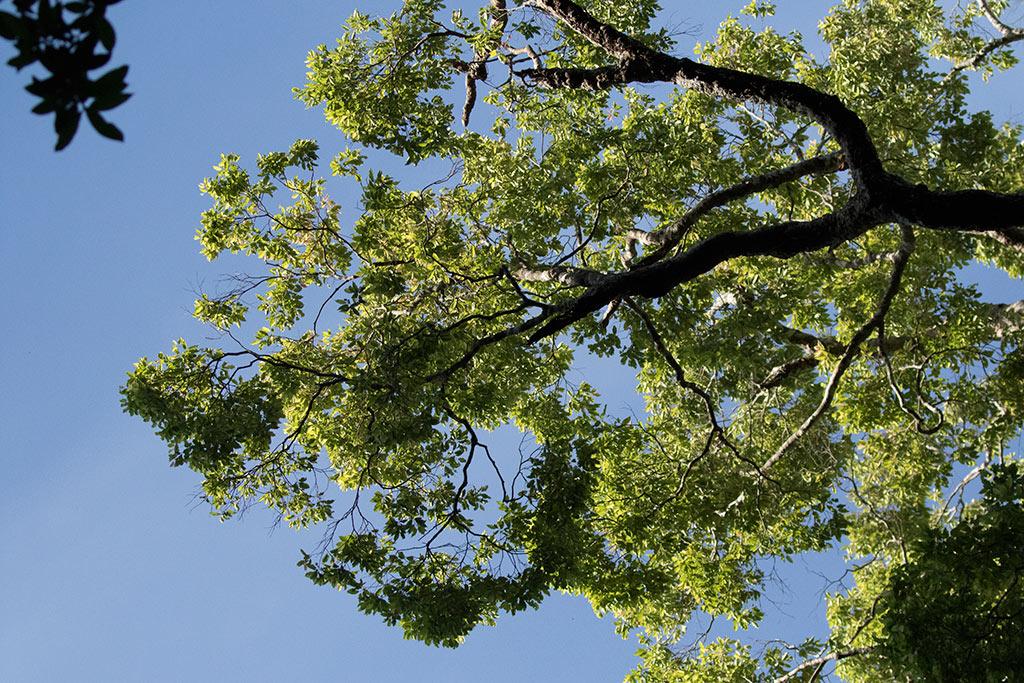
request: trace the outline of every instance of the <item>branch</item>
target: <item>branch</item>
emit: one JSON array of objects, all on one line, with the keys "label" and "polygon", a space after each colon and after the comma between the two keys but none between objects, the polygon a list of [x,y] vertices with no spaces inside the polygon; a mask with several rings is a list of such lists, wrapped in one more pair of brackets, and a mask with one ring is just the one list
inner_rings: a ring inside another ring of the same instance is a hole
[{"label": "branch", "polygon": [[521,72],[522,76],[552,86],[601,89],[633,82],[670,82],[716,97],[744,101],[753,101],[780,106],[808,116],[822,125],[839,143],[854,172],[875,175],[882,172],[882,164],[862,120],[844,105],[839,98],[798,83],[774,79],[735,70],[698,63],[686,58],[677,58],[652,49],[641,42],[596,19],[571,0],[530,0],[529,4],[560,21],[595,45],[605,50],[619,64],[595,69],[532,69]]},{"label": "branch", "polygon": [[[465,78],[466,96],[462,112],[461,119],[463,126],[468,126],[469,120],[477,98],[477,90],[476,81],[487,79],[487,71],[486,67],[489,51],[485,50],[480,50],[475,53],[474,58],[466,67]],[[491,0],[489,30],[496,30],[499,34],[503,34],[508,22],[508,15],[506,5],[506,0]]]},{"label": "branch", "polygon": [[632,296],[655,298],[662,296],[680,284],[690,281],[710,271],[723,262],[743,256],[772,256],[778,258],[789,258],[797,254],[834,246],[853,238],[886,221],[888,217],[866,209],[861,198],[855,197],[847,206],[834,213],[809,221],[790,221],[745,232],[732,231],[715,234],[676,256],[630,270],[606,275],[580,296],[557,307],[548,321],[529,337],[530,343],[557,333],[617,298]]},{"label": "branch", "polygon": [[637,55],[652,50],[639,41],[598,20],[583,9],[576,3],[569,0],[527,0],[523,5],[535,7],[547,14],[561,21],[574,31],[592,43],[606,50],[611,57],[619,61],[625,61]]},{"label": "branch", "polygon": [[1024,329],[1024,299],[1012,303],[996,304],[989,304],[990,310],[990,320],[996,338],[1000,339]]},{"label": "branch", "polygon": [[988,42],[973,56],[965,62],[955,65],[948,75],[947,79],[963,70],[976,68],[989,54],[1000,48],[1024,39],[1024,29],[1016,28],[1004,23],[992,8],[987,0],[978,0],[978,5],[982,13],[999,33],[1000,37]]},{"label": "branch", "polygon": [[999,242],[1004,245],[1015,249],[1019,251],[1024,251],[1024,229],[1018,228],[1009,228],[998,231],[983,231],[983,234]]},{"label": "branch", "polygon": [[841,170],[843,166],[842,154],[834,153],[816,157],[787,166],[783,168],[746,178],[733,186],[716,191],[703,198],[682,217],[666,228],[645,236],[644,243],[657,244],[659,248],[639,261],[637,265],[644,265],[658,260],[671,251],[699,219],[711,211],[728,203],[809,175],[816,175]]},{"label": "branch", "polygon": [[784,683],[791,680],[803,671],[811,668],[826,664],[830,661],[837,661],[855,656],[869,653],[873,648],[862,647],[844,651],[831,653],[831,654],[805,661],[784,675],[775,679],[774,683]]},{"label": "branch", "polygon": [[767,476],[757,463],[742,455],[736,447],[729,439],[724,428],[717,417],[715,403],[710,394],[700,386],[686,378],[684,370],[665,343],[653,322],[643,309],[630,298],[626,298],[625,302],[641,320],[649,339],[672,370],[677,383],[680,387],[698,395],[704,404],[710,425],[709,433],[700,452],[688,462],[687,467],[681,475],[676,491],[665,502],[679,495],[683,490],[689,474],[693,467],[709,453],[712,443],[716,438],[738,459],[748,465],[764,478],[775,483],[779,483]]},{"label": "branch", "polygon": [[827,384],[822,398],[818,406],[805,420],[779,447],[776,451],[762,466],[762,470],[768,470],[781,459],[792,446],[809,431],[830,407],[841,378],[859,352],[859,347],[883,321],[899,289],[904,271],[915,244],[913,232],[909,227],[903,226],[903,241],[888,286],[881,299],[875,313],[854,335]]},{"label": "branch", "polygon": [[765,378],[758,383],[758,387],[763,390],[774,388],[779,386],[787,379],[794,374],[803,370],[813,368],[818,365],[818,359],[811,355],[804,355],[775,367],[769,372]]},{"label": "branch", "polygon": [[497,332],[477,340],[458,360],[443,370],[433,373],[425,378],[426,382],[446,381],[457,371],[469,365],[477,353],[484,348],[511,337],[527,332],[542,322],[549,315],[547,311],[543,311],[515,326]]},{"label": "branch", "polygon": [[539,55],[530,44],[528,44],[523,47],[519,48],[506,47],[507,54],[516,55],[525,54],[531,61],[535,68],[539,69],[543,66]]},{"label": "branch", "polygon": [[955,65],[950,71],[949,76],[968,69],[973,69],[980,65],[986,57],[994,51],[1018,41],[1024,39],[1024,30],[1018,29],[1011,29],[1008,32],[984,45],[978,52],[966,61]]},{"label": "branch", "polygon": [[981,190],[938,192],[921,185],[915,185],[885,170],[864,122],[837,97],[802,84],[700,63],[656,51],[593,17],[571,0],[531,0],[529,4],[540,9],[604,50],[619,63],[594,69],[530,69],[520,72],[521,76],[549,86],[601,89],[632,83],[670,82],[720,99],[757,102],[784,108],[815,121],[838,142],[856,187],[865,195],[872,207],[891,214],[905,222],[933,229],[947,229],[977,232],[995,231],[1016,244],[1024,244],[1024,239],[1019,231],[1007,234],[1011,229],[1024,226],[1024,194],[1005,194]]},{"label": "branch", "polygon": [[592,286],[601,282],[605,275],[597,271],[566,266],[543,266],[535,269],[523,267],[513,272],[513,276],[524,282],[556,282],[571,287]]},{"label": "branch", "polygon": [[884,206],[905,222],[931,229],[960,231],[986,234],[995,233],[996,238],[1010,245],[1021,247],[1024,243],[1024,202],[1024,194],[1005,194],[986,190],[934,191],[921,184],[915,185],[893,174],[885,173],[886,183],[881,199]]},{"label": "branch", "polygon": [[973,480],[983,473],[992,463],[992,457],[990,453],[986,455],[983,461],[965,475],[954,489],[950,493],[939,512],[940,519],[945,517],[954,499],[957,495],[962,493],[967,485]]},{"label": "branch", "polygon": [[815,257],[815,261],[827,265],[837,268],[852,270],[864,268],[880,261],[893,262],[898,252],[881,252],[869,253],[865,256],[853,259],[843,259],[836,257],[834,253],[819,257]]},{"label": "branch", "polygon": [[[604,274],[582,269],[521,269],[516,275],[527,281],[549,281],[586,289],[580,296],[546,309],[523,323],[478,341],[457,363],[429,379],[437,380],[468,364],[479,349],[510,336],[531,332],[529,343],[551,336],[616,300],[635,295],[654,299],[736,257],[755,256],[786,258],[841,244],[887,222],[913,223],[928,228],[977,232],[991,235],[1007,244],[1024,247],[1024,194],[1003,194],[981,190],[936,192],[885,171],[863,121],[834,96],[801,84],[707,65],[661,53],[593,17],[572,0],[530,0],[525,4],[539,9],[604,50],[619,63],[595,69],[526,69],[518,74],[552,86],[603,87],[631,82],[672,82],[716,97],[778,105],[817,121],[840,145],[841,153],[823,156],[750,178],[706,197],[674,225],[657,235],[630,236],[647,243],[677,244],[692,222],[718,206],[811,173],[850,168],[857,191],[846,207],[809,221],[789,221],[744,232],[730,231],[710,236],[684,252],[668,258],[664,245],[625,272]],[[854,350],[844,355],[843,370],[852,360]]]},{"label": "branch", "polygon": [[977,0],[982,13],[999,33],[1004,36],[1016,30],[1002,21],[991,7],[988,0]]}]

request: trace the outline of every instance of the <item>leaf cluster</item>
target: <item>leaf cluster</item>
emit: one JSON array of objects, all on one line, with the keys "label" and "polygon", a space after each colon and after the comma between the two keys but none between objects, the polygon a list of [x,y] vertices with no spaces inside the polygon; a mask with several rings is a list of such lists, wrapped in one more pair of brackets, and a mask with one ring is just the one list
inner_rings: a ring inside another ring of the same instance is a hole
[{"label": "leaf cluster", "polygon": [[125,80],[128,70],[127,66],[113,68],[94,78],[90,73],[106,66],[110,61],[116,41],[116,34],[106,14],[109,7],[121,0],[89,0],[66,2],[58,0],[5,0],[0,7],[10,2],[14,12],[0,9],[0,37],[12,42],[18,53],[7,62],[18,71],[38,62],[49,75],[41,79],[34,76],[25,89],[41,101],[31,110],[38,115],[53,114],[57,151],[66,148],[75,136],[83,113],[99,134],[109,139],[124,140],[123,132],[105,118],[104,113],[121,105],[130,98]]}]

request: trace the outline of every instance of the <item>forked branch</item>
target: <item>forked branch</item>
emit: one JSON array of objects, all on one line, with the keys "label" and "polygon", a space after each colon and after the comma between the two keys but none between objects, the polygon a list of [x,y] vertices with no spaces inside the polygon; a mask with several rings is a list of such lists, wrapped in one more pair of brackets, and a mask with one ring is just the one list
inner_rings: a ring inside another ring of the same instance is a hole
[{"label": "forked branch", "polygon": [[769,470],[786,454],[789,449],[811,429],[830,407],[841,379],[859,352],[860,347],[883,322],[899,290],[905,268],[912,252],[915,242],[913,231],[909,226],[903,226],[903,241],[897,256],[889,283],[872,317],[858,329],[851,339],[844,354],[830,377],[818,406],[805,420],[778,448],[775,452],[762,466],[762,470]]}]

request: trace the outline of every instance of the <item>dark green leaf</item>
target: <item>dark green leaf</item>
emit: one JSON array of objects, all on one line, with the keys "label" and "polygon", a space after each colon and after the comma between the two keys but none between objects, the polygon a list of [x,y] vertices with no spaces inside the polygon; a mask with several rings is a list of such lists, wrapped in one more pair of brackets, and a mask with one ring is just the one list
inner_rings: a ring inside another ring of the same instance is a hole
[{"label": "dark green leaf", "polygon": [[82,60],[83,64],[86,66],[86,70],[91,70],[100,68],[106,65],[111,60],[111,55],[108,51],[107,52],[99,53],[92,54]]},{"label": "dark green leaf", "polygon": [[119,92],[124,89],[125,84],[124,80],[129,68],[127,65],[110,70],[90,85],[90,91],[98,95],[107,92]]},{"label": "dark green leaf", "polygon": [[56,151],[60,151],[68,146],[76,134],[80,119],[81,112],[76,109],[63,109],[57,111],[55,122],[55,130],[58,137],[55,148]]},{"label": "dark green leaf", "polygon": [[8,12],[0,11],[0,37],[13,41],[20,37],[27,35],[27,30],[23,21],[16,16]]},{"label": "dark green leaf", "polygon": [[25,86],[25,90],[32,94],[42,98],[52,95],[57,91],[57,80],[53,77],[42,80],[33,77],[31,84]]},{"label": "dark green leaf", "polygon": [[26,66],[35,62],[37,58],[32,54],[27,52],[23,52],[8,60],[7,64],[19,70]]},{"label": "dark green leaf", "polygon": [[100,42],[108,52],[113,50],[116,40],[116,36],[113,28],[110,22],[103,17],[99,17],[96,21],[94,31]]},{"label": "dark green leaf", "polygon": [[89,108],[90,110],[103,111],[109,110],[118,107],[130,98],[132,94],[125,92],[115,92],[96,96]]},{"label": "dark green leaf", "polygon": [[116,126],[104,119],[102,115],[97,111],[90,107],[86,112],[90,122],[96,131],[101,135],[109,139],[120,141],[124,141],[124,135]]},{"label": "dark green leaf", "polygon": [[56,108],[56,101],[51,99],[44,99],[44,100],[31,109],[33,113],[41,115],[53,112]]}]

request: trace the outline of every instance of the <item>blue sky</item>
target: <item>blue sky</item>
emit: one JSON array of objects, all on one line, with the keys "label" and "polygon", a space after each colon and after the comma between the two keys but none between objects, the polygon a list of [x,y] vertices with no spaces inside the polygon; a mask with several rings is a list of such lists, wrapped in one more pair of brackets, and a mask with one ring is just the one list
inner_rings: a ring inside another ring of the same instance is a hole
[{"label": "blue sky", "polygon": [[[633,643],[623,641],[580,600],[553,596],[539,612],[502,618],[496,628],[479,628],[458,651],[435,649],[401,639],[401,633],[357,612],[349,596],[313,586],[294,565],[304,540],[284,528],[272,533],[270,517],[254,513],[240,522],[218,524],[195,502],[196,476],[167,467],[165,448],[142,422],[121,415],[117,390],[135,359],[164,350],[179,335],[200,341],[206,333],[190,319],[195,291],[224,272],[201,257],[192,235],[207,201],[196,190],[221,152],[236,152],[249,161],[259,152],[284,149],[297,137],[319,138],[328,153],[345,145],[319,114],[293,101],[290,90],[303,82],[305,52],[319,42],[331,42],[354,2],[305,0],[301,3],[225,0],[176,3],[134,0],[112,10],[119,40],[114,60],[132,65],[128,80],[135,97],[110,117],[127,133],[125,145],[104,141],[84,126],[69,149],[55,155],[50,121],[29,113],[33,100],[21,90],[27,76],[0,68],[0,316],[0,450],[4,465],[0,491],[0,681],[102,680],[423,680],[427,681],[618,680],[634,665]],[[710,31],[727,10],[742,3],[665,3],[667,24]],[[1019,122],[1024,114],[1024,101],[1005,96],[1024,89],[1020,76],[996,79],[978,104]],[[811,592],[790,596],[780,628],[799,628],[817,608],[821,581]],[[808,34],[824,3],[794,3],[781,15],[780,29],[799,24]],[[984,285],[996,300],[1011,300],[1008,284],[995,278]],[[361,3],[361,10],[390,9],[395,3]]]}]

